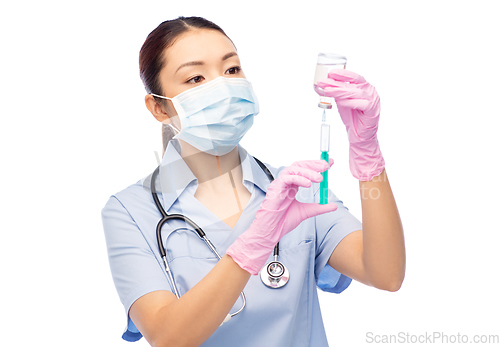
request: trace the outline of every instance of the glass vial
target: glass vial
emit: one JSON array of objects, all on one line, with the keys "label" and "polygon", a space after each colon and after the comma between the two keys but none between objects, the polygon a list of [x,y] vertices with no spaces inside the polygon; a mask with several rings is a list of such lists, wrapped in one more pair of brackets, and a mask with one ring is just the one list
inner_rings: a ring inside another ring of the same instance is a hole
[{"label": "glass vial", "polygon": [[336,69],[345,69],[347,61],[346,57],[338,54],[330,53],[319,53],[316,68],[314,79],[314,88],[320,96],[320,100],[317,106],[324,109],[331,109],[333,100],[331,98],[324,95],[325,94],[323,89],[317,86],[317,82],[328,78],[328,74],[331,70]]}]

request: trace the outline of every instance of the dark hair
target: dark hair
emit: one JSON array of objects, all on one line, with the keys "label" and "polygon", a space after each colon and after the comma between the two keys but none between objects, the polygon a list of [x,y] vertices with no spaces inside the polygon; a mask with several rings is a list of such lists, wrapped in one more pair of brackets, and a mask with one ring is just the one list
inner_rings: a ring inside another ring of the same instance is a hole
[{"label": "dark hair", "polygon": [[224,31],[218,26],[212,22],[201,17],[178,17],[177,19],[164,21],[148,35],[139,53],[139,64],[140,76],[147,92],[162,95],[162,90],[159,78],[159,74],[165,64],[164,53],[165,49],[173,45],[178,36],[190,30],[197,29],[210,29],[218,31],[227,37]]}]

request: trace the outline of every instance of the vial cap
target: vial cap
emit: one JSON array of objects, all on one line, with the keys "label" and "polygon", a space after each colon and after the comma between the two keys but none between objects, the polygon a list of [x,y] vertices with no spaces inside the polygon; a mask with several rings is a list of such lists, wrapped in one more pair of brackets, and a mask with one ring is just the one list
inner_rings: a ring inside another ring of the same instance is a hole
[{"label": "vial cap", "polygon": [[318,107],[325,109],[330,109],[332,108],[332,104],[323,103],[319,102],[318,105]]}]

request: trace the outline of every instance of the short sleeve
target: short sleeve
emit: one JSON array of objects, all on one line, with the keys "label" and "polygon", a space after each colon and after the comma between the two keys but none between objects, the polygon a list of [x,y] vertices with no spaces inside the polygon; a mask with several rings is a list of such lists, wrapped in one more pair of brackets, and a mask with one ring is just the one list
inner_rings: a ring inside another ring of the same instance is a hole
[{"label": "short sleeve", "polygon": [[[319,288],[325,291],[335,293],[340,293],[346,289],[350,284],[352,280],[348,277],[338,272],[327,264],[328,261],[333,251],[343,238],[354,231],[362,229],[362,223],[354,216],[350,213],[348,209],[339,198],[329,190],[329,202],[334,202],[338,206],[336,211],[320,215],[316,217],[316,250],[315,275]],[[315,195],[315,201],[320,199]]]},{"label": "short sleeve", "polygon": [[110,267],[114,283],[127,316],[127,329],[122,337],[128,341],[138,341],[142,336],[128,316],[128,311],[133,303],[142,296],[153,291],[162,290],[171,290],[160,263],[155,256],[150,246],[146,241],[140,229],[129,212],[115,196],[111,196],[101,213],[107,248]]}]

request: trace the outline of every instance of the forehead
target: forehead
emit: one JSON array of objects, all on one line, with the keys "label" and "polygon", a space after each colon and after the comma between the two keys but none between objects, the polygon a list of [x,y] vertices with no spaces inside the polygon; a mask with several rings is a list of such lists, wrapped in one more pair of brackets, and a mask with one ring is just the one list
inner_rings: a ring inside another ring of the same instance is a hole
[{"label": "forehead", "polygon": [[195,29],[182,34],[175,40],[174,44],[165,50],[164,55],[164,59],[166,60],[165,69],[175,69],[182,64],[191,61],[203,61],[209,63],[212,61],[216,62],[220,62],[221,57],[230,52],[236,51],[232,41],[223,34],[215,30],[207,29]]}]

